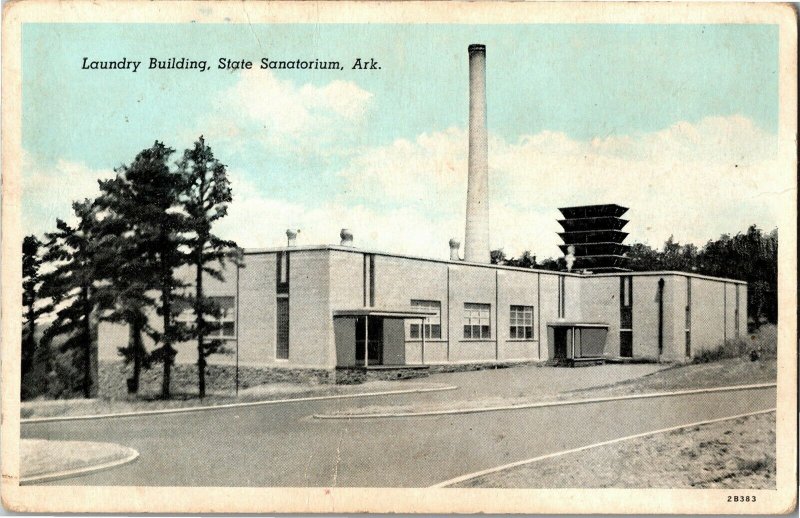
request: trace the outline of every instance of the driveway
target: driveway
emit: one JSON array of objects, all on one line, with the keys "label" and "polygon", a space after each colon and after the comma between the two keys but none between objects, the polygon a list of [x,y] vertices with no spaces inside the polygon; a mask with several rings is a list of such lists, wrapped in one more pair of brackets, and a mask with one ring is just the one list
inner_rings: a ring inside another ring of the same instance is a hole
[{"label": "driveway", "polygon": [[[446,393],[375,397],[352,400],[317,401],[191,413],[23,425],[22,437],[116,442],[140,451],[139,461],[113,470],[50,484],[76,485],[215,486],[254,487],[295,486],[330,487],[424,487],[471,472],[583,445],[662,428],[775,407],[775,388],[753,390],[607,402],[573,406],[542,408],[461,415],[388,419],[322,421],[314,419],[310,415],[379,404],[407,404],[431,397],[446,397]],[[454,383],[454,377],[464,377],[462,391],[512,394],[521,388],[515,380],[524,375],[523,368],[498,371],[442,375],[431,378],[439,382]],[[596,374],[586,369],[558,369],[558,374]],[[598,370],[595,378],[610,379],[618,365],[608,371]],[[553,389],[553,385],[542,382],[542,390]],[[530,384],[523,384],[525,390],[532,390]]]}]

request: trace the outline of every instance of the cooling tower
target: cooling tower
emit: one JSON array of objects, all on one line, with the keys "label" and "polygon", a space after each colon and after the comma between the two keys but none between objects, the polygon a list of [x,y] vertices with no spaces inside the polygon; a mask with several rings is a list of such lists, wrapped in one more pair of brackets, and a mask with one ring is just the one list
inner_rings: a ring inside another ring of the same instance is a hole
[{"label": "cooling tower", "polygon": [[464,261],[490,264],[489,227],[489,209],[488,142],[486,111],[485,46],[481,44],[473,44],[468,47],[469,61],[469,134],[468,179]]}]

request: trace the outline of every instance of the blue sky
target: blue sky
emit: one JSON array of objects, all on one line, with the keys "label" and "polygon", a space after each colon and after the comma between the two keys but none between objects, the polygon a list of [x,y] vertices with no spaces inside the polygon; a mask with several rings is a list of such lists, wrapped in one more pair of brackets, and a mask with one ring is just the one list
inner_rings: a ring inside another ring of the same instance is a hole
[{"label": "blue sky", "polygon": [[[558,254],[554,207],[576,202],[617,202],[631,205],[632,240],[660,243],[671,233],[685,240],[703,240],[743,229],[746,221],[774,227],[769,199],[749,199],[752,177],[757,185],[773,184],[777,173],[771,168],[778,123],[777,26],[754,25],[256,25],[48,24],[23,27],[23,145],[26,155],[23,174],[30,179],[23,203],[25,231],[42,232],[69,209],[64,194],[91,195],[95,179],[159,139],[181,151],[202,133],[231,170],[239,208],[222,227],[247,247],[280,244],[286,225],[297,225],[307,238],[333,242],[333,227],[354,226],[361,244],[426,255],[446,255],[446,239],[463,231],[465,129],[467,120],[466,45],[477,42],[487,44],[487,86],[493,202],[493,246],[506,246],[511,254],[530,248],[546,256]],[[706,181],[676,166],[691,164],[718,179],[730,173],[730,204],[709,207],[695,199],[683,202],[698,220],[652,222],[651,208],[680,198],[662,197],[666,185]],[[214,67],[218,58],[247,59],[320,59],[341,61],[344,71],[255,70],[244,74],[213,69],[206,72],[145,70],[149,57],[205,59]],[[145,61],[138,72],[80,70],[83,57],[100,60],[126,58]],[[349,69],[357,57],[377,59],[382,68],[376,72]],[[74,187],[66,193],[46,178],[70,174]],[[616,182],[641,182],[641,189],[597,187]],[[573,184],[543,190],[555,177]]]}]

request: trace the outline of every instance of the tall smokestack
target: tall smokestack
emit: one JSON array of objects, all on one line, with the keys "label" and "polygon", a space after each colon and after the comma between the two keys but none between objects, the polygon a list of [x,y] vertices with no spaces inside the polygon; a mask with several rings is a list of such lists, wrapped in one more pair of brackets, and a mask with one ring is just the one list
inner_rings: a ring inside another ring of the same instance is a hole
[{"label": "tall smokestack", "polygon": [[486,112],[485,55],[485,46],[481,44],[473,44],[468,47],[469,61],[469,136],[468,181],[464,261],[490,264],[489,227],[489,215],[488,142]]}]

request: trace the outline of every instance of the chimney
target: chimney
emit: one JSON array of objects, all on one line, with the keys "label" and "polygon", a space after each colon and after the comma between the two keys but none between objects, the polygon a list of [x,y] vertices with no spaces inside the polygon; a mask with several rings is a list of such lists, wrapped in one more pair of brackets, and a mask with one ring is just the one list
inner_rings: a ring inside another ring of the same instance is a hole
[{"label": "chimney", "polygon": [[450,261],[460,261],[459,253],[460,243],[457,239],[453,238],[449,240],[450,254]]},{"label": "chimney", "polygon": [[353,247],[353,236],[352,232],[348,229],[342,229],[340,233],[341,242],[340,243],[341,246],[348,246]]},{"label": "chimney", "polygon": [[481,44],[474,44],[468,46],[469,62],[469,135],[468,180],[464,261],[490,264],[489,227],[489,209],[488,142],[486,112],[485,58],[485,46]]},{"label": "chimney", "polygon": [[286,233],[287,237],[287,245],[288,247],[292,247],[296,246],[296,239],[298,232],[298,231],[291,229],[287,229]]}]

